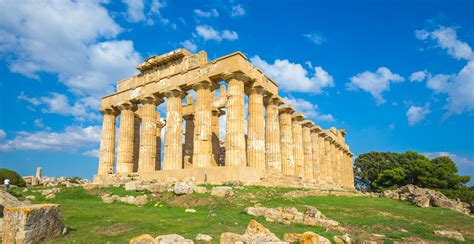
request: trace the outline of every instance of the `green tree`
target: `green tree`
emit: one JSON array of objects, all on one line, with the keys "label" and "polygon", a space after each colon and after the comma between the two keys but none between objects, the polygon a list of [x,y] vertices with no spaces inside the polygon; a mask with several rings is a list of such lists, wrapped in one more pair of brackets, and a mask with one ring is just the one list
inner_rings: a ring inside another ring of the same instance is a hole
[{"label": "green tree", "polygon": [[384,170],[393,168],[399,166],[400,154],[396,153],[386,152],[371,152],[362,154],[357,158],[355,159],[354,166],[354,170],[355,180],[356,186],[360,189],[364,189],[368,191],[375,191],[374,187],[371,184]]},{"label": "green tree", "polygon": [[378,191],[381,191],[389,189],[394,189],[398,188],[403,185],[403,181],[405,180],[406,176],[405,170],[400,167],[396,167],[398,168],[389,169],[385,170],[380,174],[376,180],[371,183],[372,187]]},{"label": "green tree", "polygon": [[9,179],[11,184],[13,185],[20,186],[25,186],[26,184],[22,177],[16,172],[5,168],[0,168],[0,184],[4,184],[3,183],[5,179]]}]

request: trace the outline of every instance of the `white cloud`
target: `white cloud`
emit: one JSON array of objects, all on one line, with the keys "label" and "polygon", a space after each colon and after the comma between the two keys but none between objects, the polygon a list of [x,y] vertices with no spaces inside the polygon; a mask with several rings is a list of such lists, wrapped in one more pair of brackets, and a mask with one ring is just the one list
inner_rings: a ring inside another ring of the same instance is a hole
[{"label": "white cloud", "polygon": [[100,153],[99,150],[100,149],[93,149],[91,150],[86,151],[81,155],[84,155],[90,157],[99,158]]},{"label": "white cloud", "polygon": [[195,53],[197,50],[197,45],[191,40],[186,40],[179,43],[185,48],[193,53]]},{"label": "white cloud", "polygon": [[467,43],[459,41],[457,38],[457,35],[455,29],[448,27],[440,26],[439,28],[433,31],[421,30],[416,30],[415,35],[418,39],[422,40],[426,40],[429,38],[435,41],[439,47],[447,50],[448,54],[457,59],[463,59],[473,61],[474,59],[474,54],[471,48]]},{"label": "white cloud", "polygon": [[219,31],[214,29],[213,27],[205,25],[198,25],[196,28],[196,34],[201,37],[205,40],[215,40],[219,42],[223,40],[234,40],[238,39],[238,34],[234,31],[227,30]]},{"label": "white cloud", "polygon": [[2,2],[0,9],[0,36],[6,36],[10,38],[0,39],[0,46],[9,48],[0,48],[0,52],[5,53],[12,57],[8,62],[10,70],[34,78],[38,78],[39,71],[58,75],[60,81],[77,94],[89,94],[102,95],[107,92],[113,90],[113,84],[118,80],[135,73],[134,66],[141,61],[140,55],[135,51],[131,41],[125,41],[109,40],[118,36],[122,29],[113,19],[99,1],[21,1],[7,0]]},{"label": "white cloud", "polygon": [[34,125],[38,128],[47,130],[51,130],[51,128],[45,125],[42,119],[43,118],[38,118],[40,119],[35,119],[33,122]]},{"label": "white cloud", "polygon": [[203,17],[207,18],[214,17],[218,17],[219,15],[218,11],[216,9],[212,9],[208,11],[204,11],[200,9],[194,9],[194,14],[199,17]]},{"label": "white cloud", "polygon": [[240,4],[236,5],[232,7],[231,15],[235,17],[236,16],[241,16],[245,15],[246,11]]},{"label": "white cloud", "polygon": [[415,82],[420,82],[422,81],[429,75],[426,70],[421,70],[423,71],[418,71],[411,74],[410,77],[410,81]]},{"label": "white cloud", "polygon": [[145,5],[144,0],[122,0],[122,1],[127,7],[127,19],[129,22],[136,23],[142,21],[146,19],[146,17],[144,13],[144,9]]},{"label": "white cloud", "polygon": [[474,54],[470,46],[466,43],[458,40],[456,32],[453,28],[445,27],[442,26],[433,31],[421,30],[417,30],[415,33],[418,39],[423,40],[430,38],[435,41],[440,48],[446,49],[451,56],[456,59],[462,59],[467,61],[466,65],[456,74],[444,74],[428,75],[427,82],[427,87],[440,94],[446,94],[447,96],[445,108],[448,111],[443,115],[444,119],[452,115],[459,114],[466,112],[470,112],[474,110]]},{"label": "white cloud", "polygon": [[406,113],[407,118],[410,126],[413,126],[419,123],[424,120],[427,115],[431,113],[430,108],[429,110],[430,105],[428,104],[424,104],[426,105],[422,107],[420,106],[413,106],[415,105],[410,106]]},{"label": "white cloud", "polygon": [[69,126],[62,132],[51,132],[47,131],[29,132],[22,131],[17,133],[15,139],[4,142],[0,144],[0,151],[15,151],[19,150],[30,151],[55,151],[72,152],[84,147],[97,146],[100,140],[100,134],[101,128],[98,126],[91,126],[85,127]]},{"label": "white cloud", "polygon": [[334,86],[333,77],[321,67],[318,66],[314,68],[314,74],[310,75],[306,69],[301,64],[293,63],[286,59],[282,60],[276,59],[272,65],[263,60],[258,56],[253,56],[250,60],[253,64],[261,69],[279,85],[279,88],[285,91],[291,91],[321,94],[324,88]]},{"label": "white cloud", "polygon": [[326,41],[325,37],[322,35],[318,33],[309,33],[302,35],[307,38],[316,45],[319,45]]},{"label": "white cloud", "polygon": [[376,101],[376,105],[380,105],[386,102],[384,98],[382,97],[382,93],[390,90],[390,83],[396,83],[403,82],[404,78],[398,74],[391,72],[388,68],[384,67],[379,67],[375,73],[369,71],[365,71],[354,76],[350,78],[351,82],[346,84],[346,88],[349,90],[356,90],[360,89],[369,93],[373,96]]},{"label": "white cloud", "polygon": [[0,140],[3,140],[6,136],[6,132],[4,130],[0,129]]},{"label": "white cloud", "polygon": [[51,93],[50,96],[45,96],[37,98],[33,97],[31,98],[27,97],[23,92],[18,98],[19,100],[23,100],[28,102],[35,106],[42,106],[41,112],[45,113],[60,114],[60,115],[73,116],[76,120],[81,121],[95,121],[100,120],[101,116],[97,113],[100,106],[100,102],[99,98],[91,97],[84,97],[79,99],[72,105],[70,105],[68,97],[62,94],[56,93]]},{"label": "white cloud", "polygon": [[465,157],[459,156],[459,155],[448,152],[423,152],[425,153],[420,153],[431,159],[438,157],[446,156],[451,158],[457,165],[463,166],[467,166],[474,167],[474,161],[471,160]]},{"label": "white cloud", "polygon": [[299,98],[295,98],[291,96],[287,96],[289,97],[283,97],[286,103],[293,105],[296,111],[301,112],[308,118],[310,119],[314,119],[316,121],[324,121],[331,122],[335,121],[334,117],[330,114],[321,114],[317,105],[310,102],[306,100]]}]

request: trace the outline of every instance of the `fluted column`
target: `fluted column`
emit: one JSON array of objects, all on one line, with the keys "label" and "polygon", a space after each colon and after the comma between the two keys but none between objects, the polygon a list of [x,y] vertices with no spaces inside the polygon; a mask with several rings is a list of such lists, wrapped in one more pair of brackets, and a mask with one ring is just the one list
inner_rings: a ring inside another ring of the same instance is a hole
[{"label": "fluted column", "polygon": [[183,92],[178,88],[173,88],[168,91],[164,93],[167,98],[167,115],[165,137],[164,153],[164,157],[163,170],[174,170],[182,168],[182,135],[183,137],[182,128],[182,104]]},{"label": "fluted column", "polygon": [[246,166],[247,164],[246,152],[245,133],[244,108],[244,84],[248,79],[248,77],[240,73],[232,73],[224,75],[223,79],[228,83],[228,99],[226,105],[227,111],[225,153],[225,166],[236,165]]},{"label": "fluted column", "polygon": [[194,115],[192,114],[188,114],[182,117],[185,121],[185,131],[184,136],[185,136],[183,152],[183,168],[191,168],[193,167],[194,159],[193,155],[194,147],[194,130],[195,132]]},{"label": "fluted column", "polygon": [[133,172],[138,172],[139,157],[140,145],[140,136],[141,138],[140,131],[141,119],[139,115],[135,112],[134,119],[134,133],[133,152]]},{"label": "fluted column", "polygon": [[339,185],[338,180],[338,169],[337,171],[338,164],[336,151],[336,147],[334,139],[332,139],[330,143],[330,149],[331,167],[331,175],[332,181],[335,185]]},{"label": "fluted column", "polygon": [[336,167],[336,175],[335,173],[336,178],[336,182],[339,186],[343,187],[343,180],[344,174],[343,167],[343,163],[340,152],[341,148],[340,144],[336,143],[335,143],[334,147],[335,147],[334,151],[335,149]]},{"label": "fluted column", "polygon": [[211,82],[208,80],[200,82],[193,85],[193,90],[196,91],[196,103],[194,107],[195,115],[195,122],[194,139],[193,162],[193,167],[195,168],[210,167],[212,159],[212,123],[211,119],[212,113],[212,101]]},{"label": "fluted column", "polygon": [[311,129],[311,138],[312,150],[313,170],[313,179],[315,179],[319,184],[321,181],[321,164],[320,160],[321,154],[320,156],[321,148],[320,150],[321,139],[319,136],[319,132],[321,132],[321,128],[318,126],[312,126]]},{"label": "fluted column", "polygon": [[211,120],[212,126],[211,124],[212,137],[211,142],[212,140],[212,159],[211,166],[213,167],[220,166],[220,159],[219,161],[220,155],[220,124],[219,120],[220,116],[225,115],[224,111],[220,110],[221,109],[214,108],[212,111],[212,116]]},{"label": "fluted column", "polygon": [[278,106],[284,102],[277,96],[270,96],[265,99],[266,113],[265,139],[266,143],[266,167],[267,171],[275,173],[282,173],[281,157],[280,136],[280,128]]},{"label": "fluted column", "polygon": [[312,148],[311,131],[311,127],[315,125],[312,121],[306,120],[302,122],[303,129],[302,127],[302,131],[303,142],[304,160],[304,176],[305,180],[309,180],[307,181],[313,180],[313,153]]},{"label": "fluted column", "polygon": [[331,183],[332,179],[331,175],[332,171],[330,166],[331,166],[330,146],[330,142],[331,138],[324,132],[321,132],[320,135],[322,137],[321,150],[321,158],[320,156],[321,170],[322,178],[325,183]]},{"label": "fluted column", "polygon": [[101,111],[103,115],[102,133],[101,137],[100,150],[99,162],[98,171],[98,175],[102,175],[113,174],[114,170],[115,150],[115,128],[117,112],[114,108],[108,108],[106,109],[102,109]]},{"label": "fluted column", "polygon": [[155,171],[161,170],[162,169],[161,164],[161,155],[162,135],[162,129],[165,125],[165,123],[161,121],[160,113],[158,112],[156,112],[156,150]]},{"label": "fluted column", "polygon": [[302,126],[302,122],[305,118],[305,116],[301,113],[294,113],[292,116],[292,123],[293,143],[293,149],[295,165],[295,170],[294,175],[299,177],[303,177],[304,170],[304,158],[303,143]]},{"label": "fluted column", "polygon": [[349,174],[349,187],[350,189],[354,189],[355,188],[354,185],[354,173],[353,169],[352,160],[353,154],[350,152],[349,151],[348,158],[348,162],[350,167]]},{"label": "fluted column", "polygon": [[283,105],[283,106],[279,108],[280,122],[281,151],[281,155],[282,173],[286,175],[294,175],[295,169],[293,146],[292,117],[294,110],[292,106],[287,105]]},{"label": "fluted column", "polygon": [[263,171],[266,169],[265,156],[265,121],[264,116],[263,93],[263,87],[259,86],[252,85],[247,91],[248,97],[248,134],[247,149],[248,163],[249,167],[257,168]]},{"label": "fluted column", "polygon": [[156,107],[160,100],[155,95],[149,95],[142,98],[141,101],[143,105],[141,117],[142,122],[140,138],[140,146],[138,164],[138,172],[151,172],[155,171],[157,145],[156,144]]},{"label": "fluted column", "polygon": [[118,174],[125,175],[133,172],[133,161],[135,129],[134,127],[135,121],[135,116],[134,112],[136,109],[136,105],[128,102],[120,104],[118,107],[120,110],[120,123],[118,145],[117,173]]}]

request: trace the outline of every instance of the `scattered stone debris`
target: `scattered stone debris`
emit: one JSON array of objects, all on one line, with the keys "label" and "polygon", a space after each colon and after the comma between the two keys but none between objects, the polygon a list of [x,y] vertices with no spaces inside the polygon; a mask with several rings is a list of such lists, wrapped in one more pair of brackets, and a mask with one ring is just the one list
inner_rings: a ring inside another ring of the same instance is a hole
[{"label": "scattered stone debris", "polygon": [[129,196],[121,197],[117,195],[116,195],[105,194],[101,196],[102,201],[105,203],[109,204],[115,202],[121,202],[134,205],[145,205],[147,202],[148,204],[148,197],[147,195],[133,196]]},{"label": "scattered stone debris", "polygon": [[[47,199],[55,198],[55,194],[60,192],[61,190],[61,188],[55,187],[54,188],[39,190],[32,190],[32,192],[37,192],[46,197]],[[53,196],[50,196],[51,195]],[[48,197],[49,195],[49,198]]]},{"label": "scattered stone debris", "polygon": [[158,244],[158,241],[150,235],[148,234],[144,234],[133,238],[129,241],[129,244]]},{"label": "scattered stone debris", "polygon": [[220,241],[221,244],[232,244],[240,242],[243,243],[287,243],[282,241],[273,233],[255,220],[251,220],[246,230],[245,234],[242,235],[229,232],[225,232],[221,234]]},{"label": "scattered stone debris", "polygon": [[342,231],[345,229],[340,226],[338,222],[330,219],[321,214],[316,208],[308,205],[304,213],[300,212],[294,207],[288,207],[268,208],[260,206],[256,206],[254,207],[249,207],[245,209],[246,213],[253,216],[260,216],[265,217],[266,221],[273,222],[277,222],[283,224],[287,224],[296,223],[314,226],[319,226],[327,228],[334,230]]},{"label": "scattered stone debris", "polygon": [[441,237],[443,237],[460,241],[465,241],[464,237],[463,236],[460,232],[456,231],[444,230],[436,230],[432,233],[435,235]]},{"label": "scattered stone debris", "polygon": [[226,197],[233,196],[234,194],[232,187],[226,186],[216,186],[211,189],[211,195],[216,196],[222,197]]},{"label": "scattered stone debris", "polygon": [[189,194],[193,193],[193,185],[187,184],[189,183],[181,182],[177,182],[173,187],[173,191],[176,195],[180,195]]},{"label": "scattered stone debris", "polygon": [[203,234],[198,234],[195,239],[197,240],[195,241],[199,241],[210,242],[214,239],[211,236]]},{"label": "scattered stone debris", "polygon": [[179,235],[175,234],[168,234],[170,235],[164,235],[158,236],[155,238],[158,242],[160,244],[181,243],[179,244],[191,244],[195,243],[193,241],[189,239],[185,239],[185,238]]},{"label": "scattered stone debris", "polygon": [[383,192],[382,196],[393,199],[398,200],[404,200],[409,201],[420,207],[425,207],[434,206],[449,209],[466,214],[470,214],[469,204],[458,200],[454,200],[447,197],[440,192],[431,189],[421,188],[414,185],[409,184],[401,187],[395,190],[388,190]]},{"label": "scattered stone debris", "polygon": [[44,186],[48,187],[65,186],[67,187],[80,186],[90,183],[88,179],[82,179],[75,177],[74,178],[62,177],[54,178],[56,177],[28,176],[24,176],[23,178],[28,186]]},{"label": "scattered stone debris", "polygon": [[53,239],[59,236],[63,233],[64,226],[61,221],[61,215],[60,206],[56,204],[35,204],[37,205],[32,205],[4,208],[4,215],[3,234],[2,243],[36,243],[47,240]]},{"label": "scattered stone debris", "polygon": [[328,244],[332,243],[328,239],[313,232],[309,231],[300,234],[294,233],[286,233],[284,236],[284,241],[292,243],[296,242],[303,243],[313,243]]},{"label": "scattered stone debris", "polygon": [[309,190],[296,190],[288,192],[283,195],[283,197],[289,199],[302,197],[313,196],[342,196],[347,197],[358,196],[379,197],[379,194],[375,193],[366,193],[354,191],[336,191],[326,190],[313,189]]}]

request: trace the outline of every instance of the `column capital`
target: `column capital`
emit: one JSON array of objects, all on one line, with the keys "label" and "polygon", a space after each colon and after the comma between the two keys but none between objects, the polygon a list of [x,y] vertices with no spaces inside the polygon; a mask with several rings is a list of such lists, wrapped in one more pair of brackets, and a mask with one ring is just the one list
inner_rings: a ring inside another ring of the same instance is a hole
[{"label": "column capital", "polygon": [[313,122],[309,120],[304,120],[303,122],[302,120],[302,124],[304,127],[308,127],[310,128],[314,126],[314,122]]},{"label": "column capital", "polygon": [[212,83],[209,79],[205,79],[203,80],[193,84],[192,87],[193,90],[196,91],[200,90],[201,89],[210,89],[212,85]]},{"label": "column capital", "polygon": [[129,101],[127,101],[125,102],[120,103],[115,107],[121,111],[127,110],[136,111],[138,109],[137,105]]},{"label": "column capital", "polygon": [[279,106],[283,104],[284,102],[282,98],[276,95],[270,95],[264,98],[264,105],[266,106],[270,105],[274,105]]},{"label": "column capital", "polygon": [[311,127],[311,131],[317,133],[321,132],[322,130],[320,126],[315,125]]},{"label": "column capital", "polygon": [[293,106],[286,104],[283,105],[279,107],[279,112],[280,114],[284,113],[291,114],[295,112],[295,108],[294,110]]},{"label": "column capital", "polygon": [[179,97],[183,98],[185,97],[187,93],[182,90],[181,88],[177,87],[171,87],[171,88],[164,92],[164,96],[169,98],[170,97]]},{"label": "column capital", "polygon": [[110,107],[105,107],[100,109],[100,112],[104,115],[118,115],[119,111],[115,107],[109,106]]},{"label": "column capital", "polygon": [[263,95],[264,91],[264,87],[260,85],[257,85],[253,84],[251,85],[245,89],[245,92],[248,94],[246,95],[257,94]]},{"label": "column capital", "polygon": [[157,105],[162,103],[163,102],[163,98],[160,96],[153,94],[147,94],[145,95],[144,95],[138,99],[142,104],[152,104]]},{"label": "column capital", "polygon": [[298,112],[294,113],[292,115],[292,121],[302,121],[307,117],[303,115],[305,114]]},{"label": "column capital", "polygon": [[222,79],[227,82],[228,82],[232,79],[235,79],[244,82],[248,82],[252,79],[249,76],[244,73],[240,72],[227,72],[222,74]]}]

